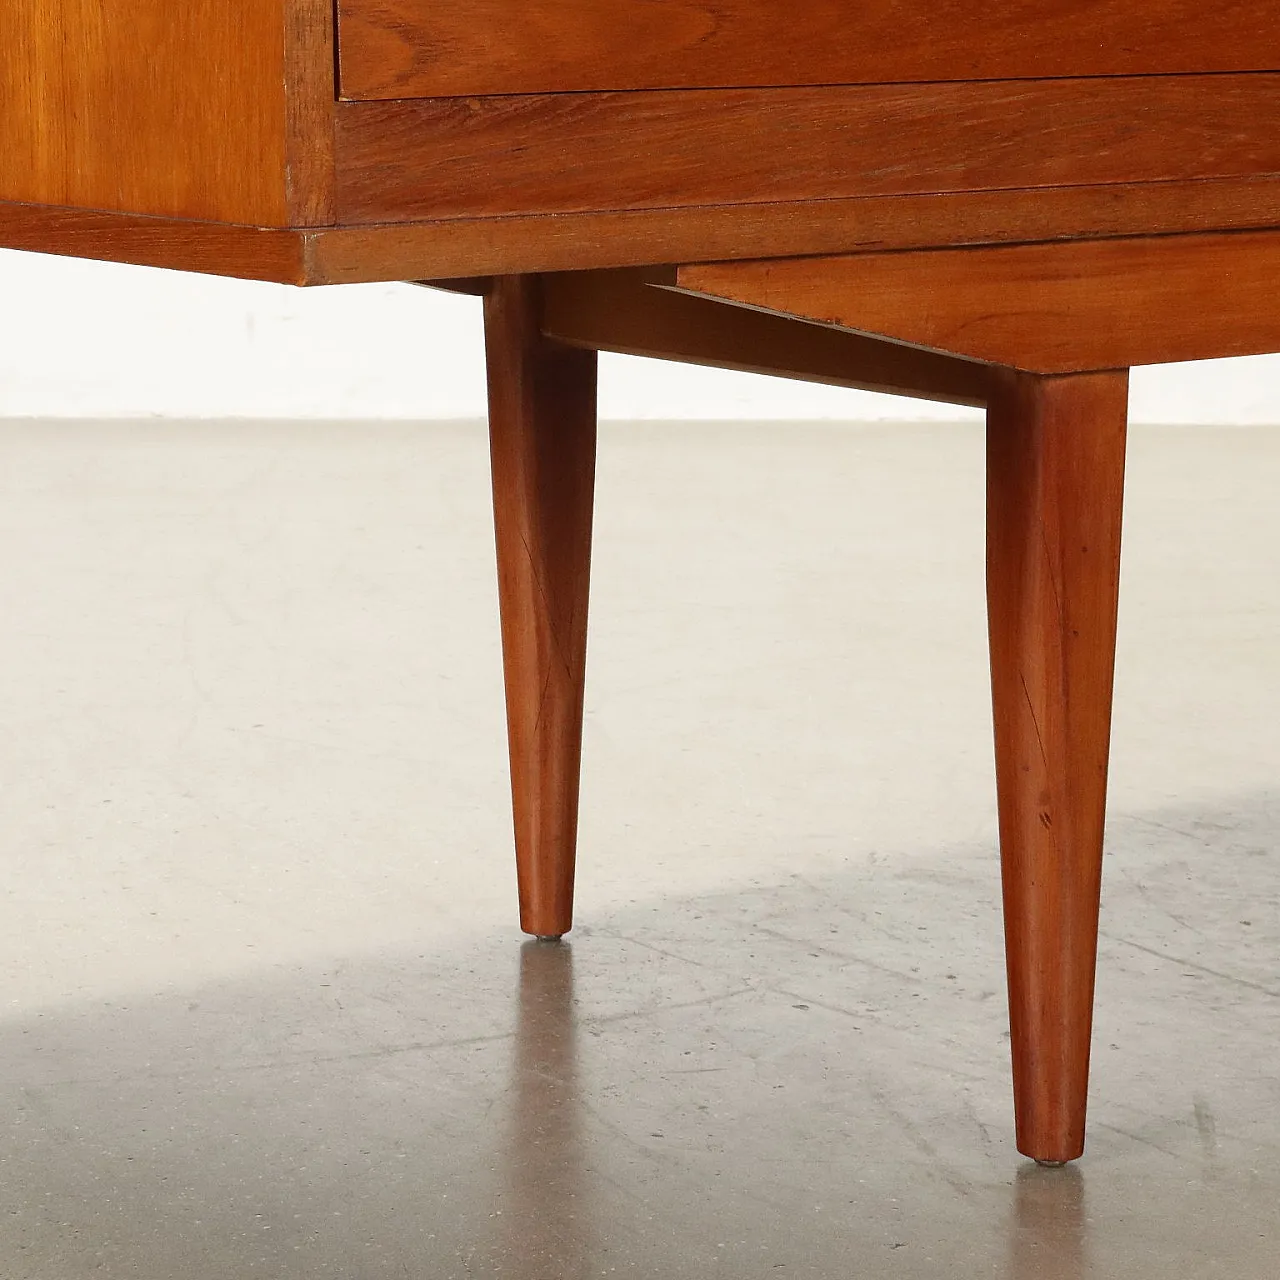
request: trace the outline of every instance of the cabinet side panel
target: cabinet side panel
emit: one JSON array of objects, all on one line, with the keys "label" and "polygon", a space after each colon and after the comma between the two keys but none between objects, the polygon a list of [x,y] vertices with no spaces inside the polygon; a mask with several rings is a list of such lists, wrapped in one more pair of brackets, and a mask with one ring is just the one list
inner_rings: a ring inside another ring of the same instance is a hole
[{"label": "cabinet side panel", "polygon": [[286,191],[285,0],[4,0],[0,13],[0,199],[266,225],[288,222]]}]

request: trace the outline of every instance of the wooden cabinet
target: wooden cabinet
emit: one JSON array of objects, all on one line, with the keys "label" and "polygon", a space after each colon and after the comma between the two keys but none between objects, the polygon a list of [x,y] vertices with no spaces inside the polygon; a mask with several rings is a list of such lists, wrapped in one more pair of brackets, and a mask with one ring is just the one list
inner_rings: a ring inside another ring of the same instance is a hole
[{"label": "wooden cabinet", "polygon": [[284,0],[5,0],[0,10],[0,245],[304,284],[432,278],[485,296],[500,592],[522,925],[555,936],[571,926],[591,531],[597,350],[619,351],[982,405],[988,408],[988,591],[1018,1147],[1045,1162],[1072,1160],[1083,1148],[1116,618],[1129,365],[1280,350],[1280,27],[1269,0],[755,0],[337,0]]},{"label": "wooden cabinet", "polygon": [[0,14],[0,236],[28,247],[308,283],[640,265],[649,263],[1271,226],[1280,196],[1280,29],[1263,0],[1243,0],[1198,10],[1185,0],[985,0],[802,0],[634,0],[611,6],[592,0],[340,0],[336,26],[329,0],[196,0],[177,8],[157,0],[8,0]]}]

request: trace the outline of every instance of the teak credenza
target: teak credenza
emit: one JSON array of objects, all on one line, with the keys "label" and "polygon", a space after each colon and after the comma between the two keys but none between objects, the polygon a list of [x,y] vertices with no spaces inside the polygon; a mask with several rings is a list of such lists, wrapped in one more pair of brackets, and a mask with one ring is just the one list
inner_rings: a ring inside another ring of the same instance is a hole
[{"label": "teak credenza", "polygon": [[1147,363],[1280,351],[1280,15],[1261,0],[790,0],[337,0],[6,0],[0,11],[0,245],[297,284],[419,279],[485,295],[494,493],[521,918],[527,932],[556,937],[571,927],[594,469],[596,351],[629,352],[988,407],[988,600],[1018,1149],[1048,1163],[1083,1152],[1115,633],[1129,367]]}]

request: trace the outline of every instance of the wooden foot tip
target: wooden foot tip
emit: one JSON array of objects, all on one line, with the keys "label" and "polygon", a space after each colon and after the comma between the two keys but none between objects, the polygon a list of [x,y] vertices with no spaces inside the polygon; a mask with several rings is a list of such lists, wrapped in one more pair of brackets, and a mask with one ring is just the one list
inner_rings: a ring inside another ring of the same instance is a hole
[{"label": "wooden foot tip", "polygon": [[1036,1158],[1034,1162],[1038,1167],[1049,1169],[1065,1168],[1069,1162],[1064,1160],[1040,1159]]}]

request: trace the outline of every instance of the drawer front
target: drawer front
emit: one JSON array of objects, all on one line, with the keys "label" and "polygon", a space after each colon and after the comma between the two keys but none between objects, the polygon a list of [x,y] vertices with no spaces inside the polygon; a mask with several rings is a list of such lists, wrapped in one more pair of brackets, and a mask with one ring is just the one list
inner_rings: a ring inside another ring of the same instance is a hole
[{"label": "drawer front", "polygon": [[339,0],[340,94],[350,100],[675,88],[715,88],[1280,70],[1280,26],[1272,0],[1075,0]]},{"label": "drawer front", "polygon": [[779,202],[828,201],[970,192],[1239,179],[1280,173],[1280,74],[1231,76],[1157,77],[628,93],[531,95],[340,104],[336,132],[336,208],[344,223],[480,218]]}]

